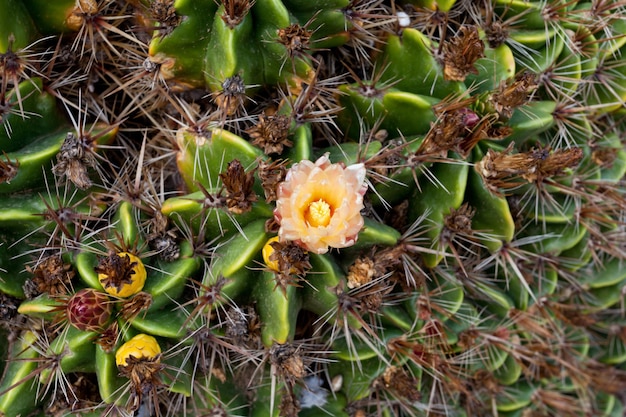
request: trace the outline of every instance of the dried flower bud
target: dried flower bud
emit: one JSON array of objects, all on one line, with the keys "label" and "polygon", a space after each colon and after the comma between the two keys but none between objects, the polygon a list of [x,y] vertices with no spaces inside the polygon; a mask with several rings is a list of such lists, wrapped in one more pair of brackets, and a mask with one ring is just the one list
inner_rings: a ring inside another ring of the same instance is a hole
[{"label": "dried flower bud", "polygon": [[501,119],[510,119],[514,109],[527,103],[530,97],[538,87],[536,80],[536,75],[529,72],[525,72],[517,76],[514,81],[508,83],[503,81],[496,92],[491,95],[490,100]]},{"label": "dried flower bud", "polygon": [[533,149],[527,152],[512,154],[513,142],[503,151],[498,152],[491,149],[475,166],[477,172],[482,177],[485,184],[493,193],[499,194],[499,189],[513,189],[524,183],[540,183],[549,178],[562,174],[564,170],[578,165],[584,156],[581,148],[558,149],[552,152],[547,148]]},{"label": "dried flower bud", "polygon": [[226,199],[226,204],[230,212],[237,214],[241,214],[251,210],[253,202],[257,201],[257,196],[253,190],[254,180],[254,174],[252,171],[246,173],[244,168],[239,161],[236,159],[229,163],[226,171],[220,174],[221,179],[227,192]]},{"label": "dried flower bud", "polygon": [[68,294],[68,290],[75,273],[71,268],[71,264],[65,264],[60,256],[54,255],[40,261],[34,268],[26,267],[27,270],[33,274],[33,276],[28,285],[29,289],[28,294],[29,298],[33,298],[39,294],[46,293],[52,296]]},{"label": "dried flower bud", "polygon": [[285,28],[278,30],[278,42],[283,45],[284,45],[290,58],[306,54],[306,52],[311,48],[311,39],[313,32],[307,29],[305,24],[304,27],[298,24],[293,24]]},{"label": "dried flower bud", "polygon": [[74,183],[78,188],[85,189],[91,186],[92,182],[88,174],[88,167],[94,167],[97,165],[95,156],[86,138],[80,137],[69,131],[56,157],[58,162],[53,168],[53,173],[58,176],[66,175],[70,181]]},{"label": "dried flower bud", "polygon": [[246,130],[249,135],[253,139],[252,144],[263,148],[264,152],[269,155],[273,153],[282,154],[284,147],[293,147],[293,142],[288,139],[290,124],[290,117],[280,114],[268,116],[264,115],[259,116],[259,120],[256,125]]},{"label": "dried flower bud", "polygon": [[480,58],[484,57],[484,44],[480,38],[476,26],[463,26],[460,31],[459,35],[443,43],[443,50],[444,79],[454,81],[464,81],[469,73],[478,74],[477,70],[474,66],[475,62]]},{"label": "dried flower bud", "polygon": [[286,166],[287,160],[272,161],[271,164],[261,160],[258,165],[258,173],[264,192],[266,200],[269,203],[277,199],[277,189],[279,184],[285,179],[287,171]]},{"label": "dried flower bud", "polygon": [[100,332],[104,330],[111,316],[112,310],[112,305],[108,295],[90,288],[86,288],[75,293],[69,300],[66,307],[66,312],[69,323],[78,329],[84,331]]}]

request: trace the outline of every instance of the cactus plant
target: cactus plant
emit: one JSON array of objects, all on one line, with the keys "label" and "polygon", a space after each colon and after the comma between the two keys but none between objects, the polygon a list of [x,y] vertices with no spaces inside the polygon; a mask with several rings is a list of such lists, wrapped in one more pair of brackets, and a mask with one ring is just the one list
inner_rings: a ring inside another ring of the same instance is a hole
[{"label": "cactus plant", "polygon": [[0,415],[111,415],[390,416],[453,415],[542,416],[623,415],[626,379],[623,304],[626,255],[624,249],[625,101],[626,6],[618,0],[405,0],[328,0],[313,2],[294,0],[62,0],[5,0],[0,3],[0,236],[0,333],[3,337]]}]

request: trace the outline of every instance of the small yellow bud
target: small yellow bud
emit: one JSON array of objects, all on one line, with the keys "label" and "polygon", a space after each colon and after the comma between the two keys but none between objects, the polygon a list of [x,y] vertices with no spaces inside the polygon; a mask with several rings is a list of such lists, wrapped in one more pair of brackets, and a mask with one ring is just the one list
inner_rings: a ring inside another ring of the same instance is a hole
[{"label": "small yellow bud", "polygon": [[102,259],[96,269],[98,273],[98,279],[106,292],[113,296],[125,298],[140,292],[143,288],[146,280],[147,275],[145,267],[143,263],[136,255],[125,252],[121,252]]},{"label": "small yellow bud", "polygon": [[152,359],[161,353],[161,349],[155,338],[149,335],[143,334],[138,334],[120,347],[115,354],[116,363],[118,367],[126,366],[128,365],[127,360],[131,356],[137,359]]},{"label": "small yellow bud", "polygon": [[278,272],[279,270],[279,266],[278,261],[269,260],[271,256],[275,251],[271,244],[274,242],[278,242],[280,237],[276,236],[268,240],[262,249],[262,253],[263,259],[266,265],[272,270]]}]

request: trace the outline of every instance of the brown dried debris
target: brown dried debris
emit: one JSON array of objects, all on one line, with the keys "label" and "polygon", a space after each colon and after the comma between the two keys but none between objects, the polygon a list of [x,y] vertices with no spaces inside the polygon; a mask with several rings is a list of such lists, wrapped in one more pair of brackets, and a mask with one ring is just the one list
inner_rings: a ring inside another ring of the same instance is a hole
[{"label": "brown dried debris", "polygon": [[246,172],[239,160],[235,159],[228,164],[227,170],[219,175],[224,187],[226,191],[226,205],[230,212],[237,214],[241,214],[250,211],[252,207],[252,203],[256,202],[258,198],[256,194],[253,190],[254,180],[254,171]]},{"label": "brown dried debris", "polygon": [[274,251],[269,257],[270,261],[278,262],[278,270],[276,273],[276,286],[281,288],[284,294],[289,285],[298,286],[298,282],[306,275],[311,266],[308,252],[294,242],[287,241],[283,242],[277,241],[270,244]]},{"label": "brown dried debris", "polygon": [[141,291],[133,296],[132,298],[122,301],[122,305],[119,314],[126,322],[130,322],[142,312],[146,313],[148,309],[152,304],[153,300],[151,294]]},{"label": "brown dried debris", "polygon": [[139,409],[145,395],[150,395],[156,397],[158,388],[163,386],[159,373],[167,366],[160,362],[161,356],[160,354],[152,358],[143,357],[137,358],[131,355],[126,360],[127,366],[118,366],[121,375],[128,378],[131,383],[131,393],[129,401],[130,403],[129,409],[132,411]]},{"label": "brown dried debris", "polygon": [[265,202],[270,203],[277,199],[277,189],[279,184],[285,180],[287,172],[287,165],[289,161],[285,160],[275,160],[270,163],[260,160],[258,166],[258,175],[261,181],[265,196]]},{"label": "brown dried debris", "polygon": [[290,25],[287,27],[278,30],[278,42],[286,47],[289,58],[293,58],[305,54],[310,49],[311,43],[311,39],[313,32],[304,27],[296,23]]},{"label": "brown dried debris", "polygon": [[284,344],[279,344],[275,343],[270,349],[269,353],[270,357],[270,363],[276,367],[279,374],[289,380],[301,379],[308,373],[302,357],[297,346],[288,343]]},{"label": "brown dried debris", "polygon": [[469,235],[473,234],[472,225],[472,219],[475,213],[475,209],[471,207],[468,203],[465,203],[457,209],[452,208],[449,213],[444,219],[444,228],[448,231],[456,234],[461,233],[459,234]]},{"label": "brown dried debris", "polygon": [[3,150],[3,153],[5,160],[0,159],[0,183],[10,183],[13,178],[17,175],[19,166],[19,160],[11,161],[7,154]]},{"label": "brown dried debris", "polygon": [[417,157],[426,157],[445,158],[449,150],[459,153],[462,157],[466,158],[477,143],[481,140],[487,138],[498,139],[511,133],[509,129],[500,129],[493,125],[497,121],[497,117],[481,117],[471,108],[475,101],[474,97],[454,98],[450,100],[445,100],[433,106],[433,110],[437,116],[437,120],[431,123],[430,129],[416,153]]},{"label": "brown dried debris", "polygon": [[349,269],[347,277],[347,285],[349,289],[357,288],[370,283],[375,275],[375,263],[370,257],[359,257],[354,262]]},{"label": "brown dried debris", "polygon": [[527,103],[538,86],[536,75],[526,71],[520,74],[511,82],[502,81],[496,92],[491,95],[489,99],[492,104],[499,115],[501,119],[510,119],[514,109]]},{"label": "brown dried debris", "polygon": [[259,116],[259,120],[256,125],[246,130],[249,135],[253,139],[252,144],[261,147],[267,155],[272,154],[282,154],[284,147],[293,147],[293,142],[288,138],[290,129],[290,118],[286,115],[279,114],[267,116],[264,114]]},{"label": "brown dried debris", "polygon": [[103,351],[107,353],[113,352],[116,346],[120,336],[119,329],[119,325],[117,320],[113,320],[109,326],[101,333],[99,334],[97,340],[94,342],[102,347]]},{"label": "brown dried debris", "polygon": [[222,90],[214,94],[215,101],[223,116],[230,116],[238,113],[239,109],[243,109],[246,98],[246,87],[243,79],[238,73],[225,79],[221,84]]},{"label": "brown dried debris", "polygon": [[403,368],[391,365],[387,368],[375,383],[381,385],[386,389],[388,389],[396,393],[400,396],[412,402],[418,401],[421,397],[418,387],[419,384],[417,379],[409,374]]},{"label": "brown dried debris", "polygon": [[254,0],[222,0],[222,4],[224,7],[224,13],[220,16],[223,21],[227,25],[232,29],[242,22],[255,2]]},{"label": "brown dried debris", "polygon": [[72,132],[68,132],[59,152],[56,156],[57,160],[57,164],[53,168],[53,173],[58,176],[65,176],[80,189],[87,189],[93,184],[88,175],[87,170],[89,167],[96,168],[96,159],[94,153],[89,147],[85,145],[85,139],[77,136]]},{"label": "brown dried debris", "polygon": [[181,17],[176,14],[176,10],[174,6],[174,0],[155,0],[150,4],[150,8],[149,10],[151,18],[161,25],[156,29],[164,34],[168,34],[175,28],[178,26],[182,19]]},{"label": "brown dried debris", "polygon": [[489,190],[496,195],[501,195],[500,189],[506,190],[516,188],[525,182],[539,184],[552,177],[562,174],[565,169],[577,166],[583,158],[583,150],[578,148],[561,149],[551,152],[549,148],[534,148],[527,152],[512,154],[514,144],[512,142],[505,150],[500,152],[490,149],[480,162],[476,164],[475,168]]},{"label": "brown dried debris", "polygon": [[442,47],[443,57],[443,65],[444,79],[451,81],[464,81],[468,74],[479,74],[474,65],[477,60],[485,56],[484,51],[485,47],[483,41],[480,39],[478,29],[474,26],[462,26],[459,34],[450,40],[445,40]]},{"label": "brown dried debris", "polygon": [[27,298],[33,298],[41,294],[46,293],[52,296],[66,295],[70,293],[71,289],[71,282],[75,275],[70,264],[65,264],[60,255],[53,255],[44,259],[33,268],[26,266],[27,270],[34,275],[25,285],[25,294]]}]

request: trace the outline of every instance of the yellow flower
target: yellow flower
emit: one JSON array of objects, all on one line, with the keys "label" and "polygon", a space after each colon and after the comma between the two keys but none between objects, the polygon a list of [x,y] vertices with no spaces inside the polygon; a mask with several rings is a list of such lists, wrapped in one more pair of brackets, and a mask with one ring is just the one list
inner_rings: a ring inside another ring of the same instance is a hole
[{"label": "yellow flower", "polygon": [[127,366],[127,359],[132,356],[137,359],[153,359],[158,356],[161,352],[160,346],[154,337],[144,334],[138,334],[120,347],[115,354],[116,363],[118,367]]},{"label": "yellow flower", "polygon": [[279,234],[280,241],[294,241],[308,251],[320,254],[326,253],[331,248],[344,248],[354,244],[363,225],[363,219],[360,212],[363,207],[363,196],[367,189],[365,182],[366,171],[363,164],[355,164],[347,167],[340,163],[332,164],[326,153],[314,163],[306,160],[295,164],[288,172],[284,182],[279,183],[277,204],[274,214],[277,221],[280,225]]},{"label": "yellow flower", "polygon": [[125,298],[140,292],[143,288],[146,280],[147,275],[145,267],[143,263],[136,255],[125,252],[121,252],[116,254],[114,253],[106,257],[101,259],[96,269],[98,273],[98,279],[106,292],[113,296]]}]

